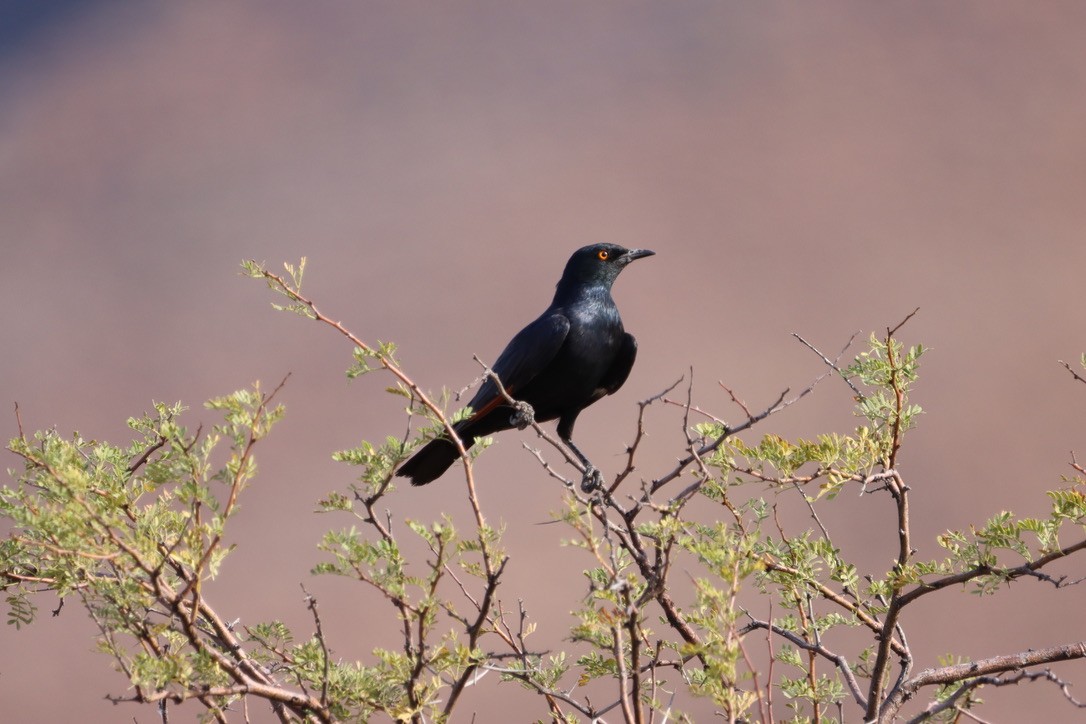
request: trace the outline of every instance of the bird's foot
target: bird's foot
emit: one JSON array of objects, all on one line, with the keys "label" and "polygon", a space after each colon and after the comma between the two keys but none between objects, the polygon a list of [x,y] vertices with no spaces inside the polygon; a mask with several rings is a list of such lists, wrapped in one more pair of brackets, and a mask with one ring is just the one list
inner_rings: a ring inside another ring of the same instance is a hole
[{"label": "bird's foot", "polygon": [[581,488],[584,493],[590,493],[597,490],[602,489],[605,481],[602,473],[596,467],[589,465],[585,472],[581,482]]},{"label": "bird's foot", "polygon": [[522,401],[516,401],[513,407],[514,411],[510,418],[510,424],[519,430],[523,430],[530,426],[534,421],[534,409],[529,403]]}]

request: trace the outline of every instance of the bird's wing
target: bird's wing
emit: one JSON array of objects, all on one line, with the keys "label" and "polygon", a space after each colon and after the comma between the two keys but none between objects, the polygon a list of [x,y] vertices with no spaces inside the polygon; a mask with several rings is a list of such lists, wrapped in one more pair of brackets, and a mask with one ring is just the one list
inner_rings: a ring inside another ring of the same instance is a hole
[{"label": "bird's wing", "polygon": [[601,390],[598,397],[614,393],[624,384],[630,373],[636,357],[637,345],[635,338],[630,333],[624,333],[612,364],[602,379],[600,384]]},{"label": "bird's wing", "polygon": [[[497,374],[507,392],[515,397],[517,392],[543,371],[562,347],[570,328],[570,319],[559,313],[550,313],[542,316],[520,331],[509,343],[492,366],[493,371]],[[497,406],[505,403],[493,379],[487,378],[469,404],[473,411],[473,418],[484,415]]]}]

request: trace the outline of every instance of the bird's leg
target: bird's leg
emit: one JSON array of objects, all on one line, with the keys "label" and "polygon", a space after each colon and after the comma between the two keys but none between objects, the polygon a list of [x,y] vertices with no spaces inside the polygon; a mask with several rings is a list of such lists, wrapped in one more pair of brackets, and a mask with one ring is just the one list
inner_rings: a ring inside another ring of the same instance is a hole
[{"label": "bird's leg", "polygon": [[510,424],[520,430],[524,430],[534,422],[534,409],[529,403],[522,401],[516,401],[513,406],[513,413],[510,417]]},{"label": "bird's leg", "polygon": [[560,418],[557,430],[560,438],[581,462],[585,469],[581,484],[582,492],[589,493],[603,487],[605,481],[602,474],[577,447],[572,440],[573,429],[578,411],[570,415],[565,415]]},{"label": "bird's leg", "polygon": [[581,484],[581,488],[583,492],[588,493],[603,487],[604,481],[603,475],[576,446],[570,437],[562,440],[581,462],[585,468],[585,472]]}]

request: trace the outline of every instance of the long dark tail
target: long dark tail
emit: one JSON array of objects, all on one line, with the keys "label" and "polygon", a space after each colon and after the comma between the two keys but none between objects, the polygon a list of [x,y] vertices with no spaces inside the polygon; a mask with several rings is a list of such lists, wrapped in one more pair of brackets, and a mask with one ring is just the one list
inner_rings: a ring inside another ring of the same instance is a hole
[{"label": "long dark tail", "polygon": [[[438,437],[429,442],[421,448],[399,468],[396,475],[409,478],[412,485],[418,486],[427,484],[437,479],[449,469],[460,457],[456,447],[451,440],[445,437]],[[462,438],[466,447],[470,447],[474,442],[474,438]]]}]

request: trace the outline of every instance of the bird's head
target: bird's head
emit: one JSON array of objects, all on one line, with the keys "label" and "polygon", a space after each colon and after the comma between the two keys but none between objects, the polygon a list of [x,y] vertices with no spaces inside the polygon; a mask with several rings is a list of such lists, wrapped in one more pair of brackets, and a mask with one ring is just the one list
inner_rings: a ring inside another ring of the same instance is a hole
[{"label": "bird's head", "polygon": [[559,287],[568,284],[603,284],[609,288],[622,270],[631,262],[639,258],[655,255],[653,251],[645,249],[628,249],[618,245],[606,243],[601,243],[583,247],[575,252],[567,263]]}]

